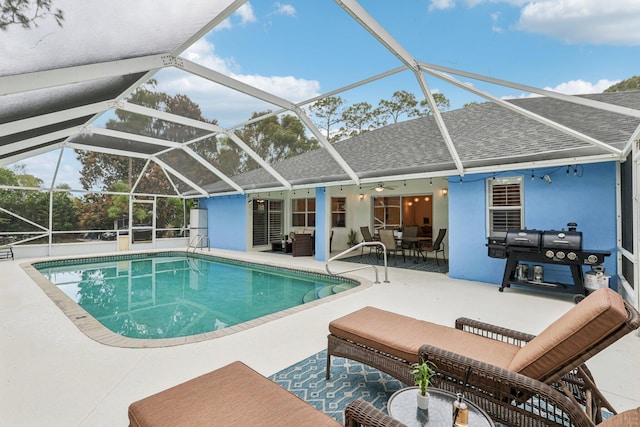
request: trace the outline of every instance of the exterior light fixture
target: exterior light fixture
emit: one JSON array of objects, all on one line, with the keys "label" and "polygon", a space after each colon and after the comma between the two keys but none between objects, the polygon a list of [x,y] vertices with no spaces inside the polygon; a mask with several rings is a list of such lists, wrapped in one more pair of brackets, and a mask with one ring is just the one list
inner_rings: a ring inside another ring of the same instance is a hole
[{"label": "exterior light fixture", "polygon": [[443,188],[442,191],[442,195],[446,197],[448,194],[448,190],[447,188]]},{"label": "exterior light fixture", "polygon": [[360,200],[363,200],[365,196],[364,194],[360,193],[359,196],[358,196]]}]

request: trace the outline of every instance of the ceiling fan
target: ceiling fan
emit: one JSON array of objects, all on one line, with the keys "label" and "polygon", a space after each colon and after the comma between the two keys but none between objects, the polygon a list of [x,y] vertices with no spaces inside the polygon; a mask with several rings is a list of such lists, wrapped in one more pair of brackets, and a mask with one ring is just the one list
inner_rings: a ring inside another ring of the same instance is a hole
[{"label": "ceiling fan", "polygon": [[385,190],[392,190],[396,188],[393,186],[385,185],[385,183],[384,182],[381,182],[369,188],[372,189],[376,191],[377,192],[381,192]]}]

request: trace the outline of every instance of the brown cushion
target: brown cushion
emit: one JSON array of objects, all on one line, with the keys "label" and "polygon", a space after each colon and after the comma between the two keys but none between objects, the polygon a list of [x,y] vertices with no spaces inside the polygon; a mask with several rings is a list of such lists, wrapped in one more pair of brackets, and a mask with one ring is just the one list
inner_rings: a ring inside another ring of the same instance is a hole
[{"label": "brown cushion", "polygon": [[601,288],[587,297],[544,330],[535,338],[524,346],[511,362],[509,369],[539,380],[544,380],[560,366],[564,366],[579,355],[592,347],[625,322],[627,315],[622,297],[617,293],[608,288]]},{"label": "brown cushion", "polygon": [[240,362],[234,362],[229,365],[133,403],[129,407],[129,419],[131,427],[150,426],[282,426],[288,425],[341,426],[338,422],[308,404],[299,398]]},{"label": "brown cushion", "polygon": [[614,416],[597,425],[599,427],[640,427],[640,406],[639,408],[628,410]]},{"label": "brown cushion", "polygon": [[450,327],[440,325],[372,307],[366,307],[333,321],[329,325],[329,329],[332,334],[342,338],[356,342],[413,363],[418,362],[418,355],[420,347],[424,344],[428,344],[478,360],[501,367],[506,368],[521,347],[489,339]]}]

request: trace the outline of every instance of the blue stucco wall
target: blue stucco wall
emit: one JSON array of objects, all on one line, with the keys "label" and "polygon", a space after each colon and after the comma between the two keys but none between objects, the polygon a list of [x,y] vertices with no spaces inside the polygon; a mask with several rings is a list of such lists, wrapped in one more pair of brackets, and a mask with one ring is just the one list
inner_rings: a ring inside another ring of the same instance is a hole
[{"label": "blue stucco wall", "polygon": [[[524,175],[524,215],[526,228],[545,230],[567,228],[567,222],[577,222],[579,231],[583,231],[583,248],[611,251],[612,255],[606,259],[604,264],[607,274],[612,275],[612,286],[616,269],[616,162],[608,162],[578,166],[578,176],[574,175],[572,170],[566,175],[566,167],[534,169],[535,179],[531,179],[532,170],[527,170],[499,173],[500,177]],[[449,239],[450,277],[500,284],[504,272],[505,260],[487,257],[486,238],[486,188],[485,179],[494,175],[465,175],[461,185],[456,178],[450,178],[449,191]],[[569,267],[544,264],[545,280],[571,283]],[[550,185],[539,177],[548,173],[553,181]]]},{"label": "blue stucco wall", "polygon": [[316,188],[315,196],[316,194],[316,213],[315,236],[315,259],[319,261],[326,261],[328,250],[328,243],[324,237],[327,236],[328,230],[328,222],[327,218],[330,211],[327,201],[326,190],[324,187]]},{"label": "blue stucco wall", "polygon": [[247,200],[246,196],[221,196],[219,197],[213,197],[200,200],[200,207],[208,210],[208,232],[211,247],[223,249],[242,251],[246,251],[247,231]]}]

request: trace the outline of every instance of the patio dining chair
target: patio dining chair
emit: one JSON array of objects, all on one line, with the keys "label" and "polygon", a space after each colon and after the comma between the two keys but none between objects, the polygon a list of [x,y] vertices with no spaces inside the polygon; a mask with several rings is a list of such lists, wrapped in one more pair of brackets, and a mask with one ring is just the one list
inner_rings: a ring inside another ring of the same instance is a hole
[{"label": "patio dining chair", "polygon": [[405,261],[405,256],[404,249],[401,244],[398,243],[394,235],[393,230],[386,230],[382,229],[379,231],[380,241],[386,249],[382,249],[382,247],[379,247],[378,252],[378,257],[385,250],[389,257],[392,253],[394,257],[394,262],[397,262],[397,253],[401,252],[403,257],[403,261]]},{"label": "patio dining chair", "polygon": [[[373,242],[374,240],[369,230],[368,226],[361,226],[360,229],[361,234],[363,237],[363,242]],[[368,246],[369,252],[369,256],[371,253],[373,249],[378,250],[378,246]],[[361,258],[363,255],[365,246],[361,246]]]},{"label": "patio dining chair", "polygon": [[[402,238],[416,238],[418,235],[418,226],[404,226],[403,229]],[[417,242],[410,242],[402,239],[402,243],[401,243],[403,250],[413,251],[414,257],[417,247]]]},{"label": "patio dining chair", "polygon": [[434,252],[435,254],[437,264],[439,265],[438,252],[442,252],[443,260],[446,261],[445,250],[444,238],[446,234],[447,228],[441,228],[435,241],[431,245],[427,245],[421,246],[421,250],[425,252],[425,256],[429,252]]}]

